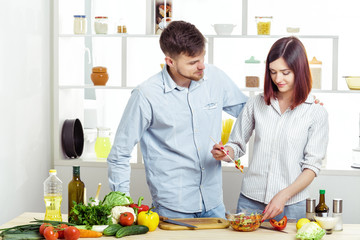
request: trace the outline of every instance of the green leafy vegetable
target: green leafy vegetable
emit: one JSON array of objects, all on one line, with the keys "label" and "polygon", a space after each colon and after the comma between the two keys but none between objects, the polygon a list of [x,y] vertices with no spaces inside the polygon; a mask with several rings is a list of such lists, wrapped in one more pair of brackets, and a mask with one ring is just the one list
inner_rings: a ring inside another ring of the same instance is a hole
[{"label": "green leafy vegetable", "polygon": [[296,238],[299,238],[303,240],[320,240],[325,234],[325,230],[320,227],[320,226],[313,222],[310,222],[304,225],[297,231]]},{"label": "green leafy vegetable", "polygon": [[102,205],[106,205],[111,207],[112,208],[116,206],[126,206],[133,203],[132,197],[126,196],[126,194],[118,191],[113,191],[106,195],[103,200]]},{"label": "green leafy vegetable", "polygon": [[92,228],[89,226],[98,225],[107,225],[111,223],[111,219],[110,217],[111,213],[111,209],[112,208],[107,205],[102,205],[101,202],[97,205],[85,205],[81,203],[76,203],[74,200],[74,205],[72,209],[71,208],[71,213],[72,213],[69,218],[69,222],[73,224],[80,225],[88,225],[90,230]]}]

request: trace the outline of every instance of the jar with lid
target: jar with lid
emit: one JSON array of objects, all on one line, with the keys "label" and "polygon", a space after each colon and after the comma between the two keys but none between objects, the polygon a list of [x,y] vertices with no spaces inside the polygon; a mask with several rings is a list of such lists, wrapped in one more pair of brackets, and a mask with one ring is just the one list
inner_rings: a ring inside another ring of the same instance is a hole
[{"label": "jar with lid", "polygon": [[91,79],[95,86],[96,85],[102,85],[102,86],[106,85],[107,82],[109,78],[107,71],[107,68],[102,66],[96,66],[98,67],[93,67],[92,70]]},{"label": "jar with lid", "polygon": [[261,67],[260,60],[256,60],[254,56],[251,56],[249,59],[245,60],[245,84],[246,87],[254,87],[258,88],[260,85],[260,78],[261,72],[260,65]]},{"label": "jar with lid", "polygon": [[97,138],[95,144],[95,151],[97,158],[102,159],[106,159],[108,156],[110,152],[112,146],[111,145],[110,139],[111,129],[109,128],[102,127],[98,127],[97,130]]},{"label": "jar with lid", "polygon": [[85,34],[86,32],[86,15],[74,15],[74,34]]},{"label": "jar with lid", "polygon": [[317,89],[321,89],[322,68],[322,61],[317,60],[316,57],[313,57],[311,61],[309,62],[311,74],[312,76],[312,88]]},{"label": "jar with lid", "polygon": [[117,26],[117,33],[127,33],[127,29],[126,25],[125,20],[121,18],[122,19],[119,19]]},{"label": "jar with lid", "polygon": [[255,18],[257,25],[257,34],[260,35],[270,35],[271,24],[273,16],[256,16]]},{"label": "jar with lid", "polygon": [[96,16],[95,19],[94,25],[95,33],[98,34],[107,34],[108,32],[108,17],[104,16]]}]

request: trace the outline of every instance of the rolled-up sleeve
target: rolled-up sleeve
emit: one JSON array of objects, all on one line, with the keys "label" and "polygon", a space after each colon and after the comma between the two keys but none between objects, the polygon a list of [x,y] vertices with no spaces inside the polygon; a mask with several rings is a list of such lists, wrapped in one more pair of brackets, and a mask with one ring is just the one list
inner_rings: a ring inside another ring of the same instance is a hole
[{"label": "rolled-up sleeve", "polygon": [[317,177],[321,169],[322,161],[325,157],[329,138],[329,129],[328,114],[323,106],[319,106],[315,112],[316,116],[314,117],[313,122],[309,130],[308,137],[308,141],[305,147],[304,152],[304,158],[301,162],[302,171],[307,168],[313,170]]}]

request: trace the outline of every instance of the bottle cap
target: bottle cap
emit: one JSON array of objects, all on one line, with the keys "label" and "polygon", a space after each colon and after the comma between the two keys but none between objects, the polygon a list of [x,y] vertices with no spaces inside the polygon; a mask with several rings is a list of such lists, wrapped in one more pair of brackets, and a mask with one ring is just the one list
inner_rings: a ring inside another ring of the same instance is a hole
[{"label": "bottle cap", "polygon": [[320,190],[320,194],[325,194],[325,190]]},{"label": "bottle cap", "polygon": [[57,169],[51,169],[50,168],[49,173],[55,173],[55,175],[57,171],[55,170]]},{"label": "bottle cap", "polygon": [[315,212],[316,199],[312,198],[307,198],[306,201],[306,211],[307,213],[311,213]]},{"label": "bottle cap", "polygon": [[74,166],[73,167],[73,174],[78,174],[76,175],[80,174],[80,166],[76,166],[78,165]]},{"label": "bottle cap", "polygon": [[342,210],[343,200],[338,198],[337,199],[333,199],[333,213],[342,213]]}]

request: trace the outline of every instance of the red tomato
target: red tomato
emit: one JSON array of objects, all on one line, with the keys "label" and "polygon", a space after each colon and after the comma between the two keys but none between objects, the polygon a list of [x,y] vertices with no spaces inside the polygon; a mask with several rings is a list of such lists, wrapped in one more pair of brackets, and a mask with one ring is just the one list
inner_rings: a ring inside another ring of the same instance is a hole
[{"label": "red tomato", "polygon": [[133,224],[134,222],[134,215],[130,212],[125,212],[120,215],[120,220],[119,218],[120,225],[125,226],[129,226]]},{"label": "red tomato", "polygon": [[53,226],[49,226],[45,228],[44,232],[44,236],[46,240],[54,240],[58,239],[58,233],[55,231]]},{"label": "red tomato", "polygon": [[80,231],[75,227],[72,226],[68,227],[64,230],[64,236],[66,240],[75,240],[79,239],[80,235]]},{"label": "red tomato", "polygon": [[287,217],[285,216],[278,222],[274,219],[270,219],[269,221],[272,226],[276,229],[278,230],[282,230],[286,227],[287,223]]},{"label": "red tomato", "polygon": [[44,231],[46,227],[51,226],[53,226],[49,223],[44,223],[40,226],[39,230],[39,233],[43,236],[44,235]]},{"label": "red tomato", "polygon": [[65,224],[59,224],[61,225],[57,225],[55,229],[56,230],[57,230],[59,236],[58,237],[59,239],[63,239],[64,237],[64,230],[69,226]]}]

